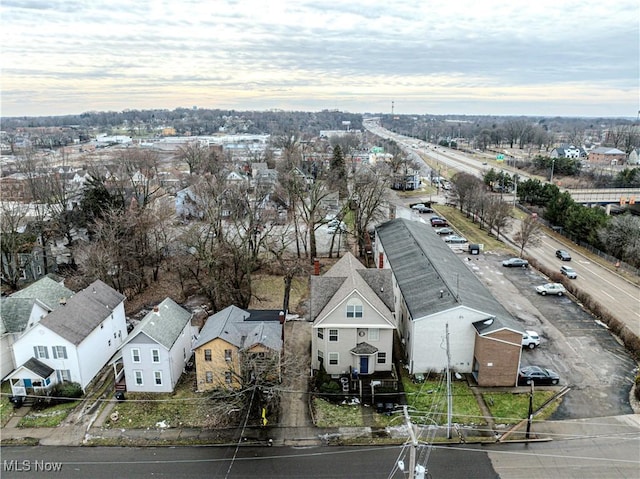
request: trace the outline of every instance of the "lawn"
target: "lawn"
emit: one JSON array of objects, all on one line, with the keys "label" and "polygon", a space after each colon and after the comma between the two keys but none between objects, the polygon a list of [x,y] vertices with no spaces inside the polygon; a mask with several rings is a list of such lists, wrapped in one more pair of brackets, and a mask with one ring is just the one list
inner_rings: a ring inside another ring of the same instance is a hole
[{"label": "lawn", "polygon": [[[253,297],[251,301],[250,308],[257,309],[281,309],[283,305],[284,293],[284,282],[282,276],[278,276],[259,274],[255,274],[251,279]],[[289,309],[291,313],[296,313],[297,308],[300,303],[308,294],[308,277],[295,277],[292,282],[289,304]]]},{"label": "lawn", "polygon": [[116,404],[110,416],[105,422],[104,426],[108,428],[153,428],[161,426],[174,427],[203,427],[207,428],[226,427],[234,417],[226,413],[232,405],[231,395],[224,399],[218,400],[211,399],[212,393],[195,393],[195,372],[189,372],[183,374],[173,393],[125,393],[126,400]]},{"label": "lawn", "polygon": [[[404,373],[402,378],[410,413],[414,422],[418,424],[428,424],[432,421],[438,424],[447,424],[447,397],[446,382],[444,378],[428,379],[423,383],[419,384],[413,383]],[[452,422],[471,425],[487,424],[478,405],[477,400],[466,381],[452,380]]]},{"label": "lawn", "polygon": [[332,403],[320,398],[314,398],[313,402],[314,412],[317,427],[359,427],[363,426],[362,409],[362,405],[341,405]]},{"label": "lawn", "polygon": [[[496,424],[515,424],[527,418],[529,405],[529,393],[484,393],[483,398],[495,420]],[[555,395],[555,391],[538,391],[534,392],[533,407],[534,412]],[[553,410],[557,407],[557,403],[552,409]]]},{"label": "lawn", "polygon": [[12,403],[10,403],[9,398],[11,394],[11,390],[10,385],[8,381],[2,383],[0,390],[1,394],[0,399],[0,427],[4,427],[14,414],[14,409]]},{"label": "lawn", "polygon": [[25,428],[50,427],[55,427],[59,425],[79,403],[79,401],[72,401],[37,410],[33,408],[22,418],[18,424],[18,427]]}]

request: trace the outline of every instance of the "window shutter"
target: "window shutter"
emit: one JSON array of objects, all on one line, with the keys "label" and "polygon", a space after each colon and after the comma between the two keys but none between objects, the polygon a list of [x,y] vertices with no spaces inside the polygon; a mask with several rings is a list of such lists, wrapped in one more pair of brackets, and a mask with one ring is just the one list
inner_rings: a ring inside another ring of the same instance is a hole
[{"label": "window shutter", "polygon": [[39,358],[37,345],[33,347],[34,351],[34,356],[35,358]]}]

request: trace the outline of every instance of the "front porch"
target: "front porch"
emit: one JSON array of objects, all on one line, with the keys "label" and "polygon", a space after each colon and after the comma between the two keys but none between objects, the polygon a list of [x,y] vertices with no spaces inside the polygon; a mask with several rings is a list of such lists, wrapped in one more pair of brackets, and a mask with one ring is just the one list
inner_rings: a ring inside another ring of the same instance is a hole
[{"label": "front porch", "polygon": [[360,374],[357,370],[352,369],[350,373],[346,375],[342,375],[337,378],[341,386],[344,396],[357,396],[362,404],[374,404],[377,402],[386,402],[385,397],[391,397],[396,398],[399,390],[398,386],[399,382],[399,377],[394,363],[390,371],[385,371],[375,372],[365,375]]},{"label": "front porch", "polygon": [[30,358],[27,362],[17,368],[6,378],[10,383],[13,396],[19,396],[21,397],[35,395],[46,395],[55,383],[55,370],[42,362],[35,358]]}]

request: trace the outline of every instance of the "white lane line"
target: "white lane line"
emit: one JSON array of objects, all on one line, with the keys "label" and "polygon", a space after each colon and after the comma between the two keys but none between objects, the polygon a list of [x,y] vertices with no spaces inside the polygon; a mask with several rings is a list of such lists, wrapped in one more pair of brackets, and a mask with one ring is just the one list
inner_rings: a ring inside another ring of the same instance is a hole
[{"label": "white lane line", "polygon": [[601,290],[601,292],[613,300],[615,300],[615,298],[606,292],[607,291]]}]

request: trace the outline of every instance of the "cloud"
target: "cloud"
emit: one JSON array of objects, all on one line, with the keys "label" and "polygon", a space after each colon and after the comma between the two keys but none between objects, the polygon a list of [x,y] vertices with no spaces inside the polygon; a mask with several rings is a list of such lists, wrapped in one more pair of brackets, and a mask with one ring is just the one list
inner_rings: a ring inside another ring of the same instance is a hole
[{"label": "cloud", "polygon": [[3,45],[2,102],[4,115],[51,114],[84,111],[93,98],[114,109],[152,107],[148,102],[159,101],[158,108],[197,103],[204,107],[258,108],[247,104],[257,97],[271,108],[285,108],[277,102],[313,107],[340,108],[362,111],[396,98],[399,105],[407,105],[407,112],[464,113],[465,100],[489,114],[511,113],[520,101],[524,113],[557,115],[567,111],[582,111],[583,116],[632,115],[638,110],[638,18],[640,7],[636,1],[622,0],[607,4],[590,0],[518,2],[497,0],[365,1],[335,2],[232,0],[222,1],[69,1],[5,0],[0,6],[4,27],[0,36]]}]

